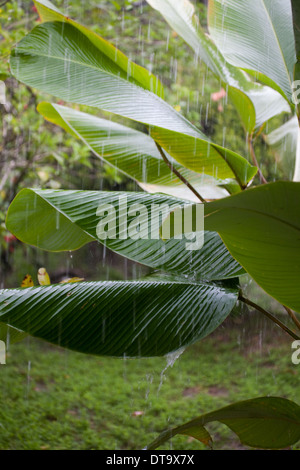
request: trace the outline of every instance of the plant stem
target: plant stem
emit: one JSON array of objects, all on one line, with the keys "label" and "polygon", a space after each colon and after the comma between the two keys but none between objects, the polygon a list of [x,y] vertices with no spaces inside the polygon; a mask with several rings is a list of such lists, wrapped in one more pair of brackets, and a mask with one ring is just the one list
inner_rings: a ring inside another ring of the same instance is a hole
[{"label": "plant stem", "polygon": [[170,169],[193,193],[199,200],[203,203],[207,202],[196,190],[185,178],[171,163],[168,159],[160,145],[156,142],[155,142],[158,149],[164,161]]},{"label": "plant stem", "polygon": [[299,127],[300,125],[300,107],[298,106],[296,106],[297,117],[298,119]]},{"label": "plant stem", "polygon": [[246,298],[240,293],[239,298],[239,300],[250,306],[254,308],[258,311],[262,313],[266,316],[276,324],[283,330],[290,335],[293,339],[298,340],[300,339],[300,337],[297,335],[278,319],[269,312],[264,309],[258,305]]},{"label": "plant stem", "polygon": [[267,181],[263,175],[256,157],[254,148],[252,134],[248,136],[248,143],[251,156],[254,164],[257,168],[261,183],[266,184],[267,184]]},{"label": "plant stem", "polygon": [[300,322],[293,311],[289,308],[285,306],[283,306],[292,320],[295,324],[300,331]]}]

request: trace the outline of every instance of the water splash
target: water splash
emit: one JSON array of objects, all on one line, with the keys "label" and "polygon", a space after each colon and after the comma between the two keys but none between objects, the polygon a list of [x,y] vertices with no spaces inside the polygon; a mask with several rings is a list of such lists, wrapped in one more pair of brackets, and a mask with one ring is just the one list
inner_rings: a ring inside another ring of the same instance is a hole
[{"label": "water splash", "polygon": [[180,349],[173,352],[169,353],[165,356],[166,358],[166,365],[162,371],[160,375],[160,383],[158,387],[157,394],[158,395],[160,391],[164,381],[165,373],[166,372],[168,368],[173,367],[177,359],[182,355],[185,350],[185,347],[180,348]]}]

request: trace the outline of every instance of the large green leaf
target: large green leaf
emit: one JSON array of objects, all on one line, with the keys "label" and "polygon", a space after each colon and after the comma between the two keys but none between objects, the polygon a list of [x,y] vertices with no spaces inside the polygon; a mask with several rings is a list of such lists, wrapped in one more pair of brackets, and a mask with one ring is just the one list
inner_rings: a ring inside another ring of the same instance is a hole
[{"label": "large green leaf", "polygon": [[29,85],[68,101],[98,107],[102,109],[148,125],[152,136],[178,162],[192,170],[222,179],[235,177],[243,187],[252,179],[257,171],[244,158],[231,151],[212,143],[194,126],[158,96],[140,87],[131,76],[129,71],[125,72],[121,67],[92,43],[89,37],[69,23],[49,22],[38,26],[24,38],[12,53],[11,60],[11,68],[15,77]]},{"label": "large green leaf", "polygon": [[[49,121],[62,127],[68,132],[80,139],[99,157],[120,170],[138,182],[142,188],[151,193],[160,192],[192,201],[199,202],[195,195],[169,168],[163,160],[154,141],[150,136],[131,128],[121,125],[110,120],[104,119],[63,106],[47,103],[41,103],[38,107],[38,111]],[[170,155],[166,155],[172,166],[182,174],[205,199],[215,199],[228,195],[227,191],[219,186],[226,184],[226,181],[219,181],[207,176],[193,172],[176,163]]]},{"label": "large green leaf", "polygon": [[242,443],[250,447],[268,449],[282,449],[297,443],[300,439],[300,407],[295,403],[286,399],[274,397],[261,397],[250,400],[239,402],[218,410],[201,416],[185,424],[164,432],[146,448],[151,451],[162,445],[168,440],[178,434],[182,434],[191,436],[206,444],[210,444],[211,438],[204,426],[208,423],[215,421],[225,424],[237,435]]},{"label": "large green leaf", "polygon": [[[240,267],[231,256],[219,237],[216,233],[206,232],[204,236],[204,247],[200,250],[190,251],[186,250],[186,240],[179,240],[171,239],[165,244],[159,237],[159,220],[151,219],[152,206],[167,205],[171,207],[182,207],[186,202],[182,200],[162,195],[151,195],[144,193],[85,191],[33,190],[25,189],[18,194],[9,208],[6,223],[8,229],[20,240],[48,251],[74,250],[91,241],[98,240],[97,229],[101,217],[96,215],[98,207],[107,204],[112,204],[116,209],[116,217],[120,215],[119,206],[125,211],[125,198],[127,202],[127,209],[136,204],[143,204],[147,209],[149,217],[153,223],[155,231],[157,227],[157,239],[141,239],[134,240],[125,235],[126,239],[113,239],[99,240],[109,248],[126,257],[151,267],[178,274],[183,274],[193,278],[210,279],[223,279],[237,276],[243,272]],[[135,217],[128,217],[129,224]]]},{"label": "large green leaf", "polygon": [[300,312],[300,298],[299,293],[300,269],[300,183],[286,182],[277,182],[253,188],[235,195],[205,205],[205,229],[218,232],[228,249],[234,257],[265,291],[286,306]]},{"label": "large green leaf", "polygon": [[70,24],[79,31],[84,34],[99,51],[108,59],[116,63],[119,68],[126,74],[130,73],[131,78],[135,80],[140,86],[157,94],[163,97],[163,88],[158,78],[142,67],[129,60],[122,52],[100,36],[82,25],[76,22],[61,12],[48,0],[34,0],[34,3],[37,9],[42,22],[52,22],[57,21]]},{"label": "large green leaf", "polygon": [[57,18],[60,16],[64,16],[59,9],[48,0],[34,0],[34,3],[38,10],[40,17],[43,21],[53,21],[53,19]]},{"label": "large green leaf", "polygon": [[247,71],[257,73],[260,80],[264,81],[267,85],[272,86],[283,94],[289,102],[292,102],[292,85],[296,60],[295,42],[291,4],[290,0],[209,0],[209,31],[216,44],[228,62]]},{"label": "large green leaf", "polygon": [[89,354],[128,357],[160,356],[179,349],[204,337],[220,325],[229,314],[237,301],[238,289],[234,286],[218,286],[163,279],[150,281],[121,281],[89,282],[18,289],[0,290],[0,321],[7,323],[32,335],[63,347]]},{"label": "large green leaf", "polygon": [[251,134],[255,127],[260,128],[262,124],[274,116],[283,112],[290,112],[290,107],[284,98],[277,92],[270,88],[251,82],[244,72],[228,63],[224,58],[211,39],[203,30],[195,13],[194,5],[187,0],[178,0],[174,2],[171,0],[147,0],[150,5],[161,13],[172,28],[192,47],[195,52],[221,81],[223,85],[227,90],[229,95],[236,107],[247,131]]}]

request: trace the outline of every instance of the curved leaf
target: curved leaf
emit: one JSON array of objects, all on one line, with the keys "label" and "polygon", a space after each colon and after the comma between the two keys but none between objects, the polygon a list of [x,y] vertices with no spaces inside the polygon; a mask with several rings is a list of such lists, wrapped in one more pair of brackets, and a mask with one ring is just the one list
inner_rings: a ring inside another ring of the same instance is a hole
[{"label": "curved leaf", "polygon": [[206,229],[218,231],[225,244],[233,256],[266,292],[283,304],[299,312],[300,308],[299,286],[300,274],[300,183],[282,182],[278,182],[247,190],[246,192],[224,199],[218,206],[214,202],[206,206],[206,212],[205,223]]},{"label": "curved leaf", "polygon": [[300,312],[299,282],[300,281],[300,183],[290,182],[277,182],[253,188],[220,200],[205,204],[205,229],[218,232],[231,254],[266,292],[284,305]]},{"label": "curved leaf", "polygon": [[283,94],[290,103],[292,102],[292,85],[296,60],[295,41],[293,26],[291,4],[290,0],[238,0],[209,0],[209,8],[208,17],[210,34],[228,62],[245,70],[259,73],[259,79],[263,81],[268,85],[274,87]]},{"label": "curved leaf", "polygon": [[[120,209],[125,210],[134,204],[143,204],[147,209],[150,221],[153,206],[167,205],[171,208],[185,205],[186,201],[162,195],[150,195],[143,193],[116,192],[80,191],[68,191],[25,189],[18,194],[8,210],[6,226],[20,240],[48,251],[55,251],[74,250],[91,241],[98,240],[114,251],[128,258],[154,268],[174,273],[187,275],[193,278],[210,279],[222,279],[235,277],[243,272],[240,267],[231,256],[219,237],[216,233],[205,232],[204,239],[204,247],[200,250],[190,251],[186,250],[186,239],[179,240],[171,239],[165,244],[159,237],[159,219],[151,219],[155,231],[157,227],[157,239],[141,239],[133,240],[126,235],[126,239],[113,239],[99,240],[97,234],[97,226],[102,217],[96,215],[99,205],[112,204],[116,209],[116,217],[120,216]],[[128,223],[133,218],[128,217]]]},{"label": "curved leaf", "polygon": [[155,93],[159,96],[163,97],[164,94],[162,85],[158,78],[146,69],[129,60],[122,52],[100,36],[62,13],[48,0],[34,0],[34,3],[37,9],[42,22],[53,22],[57,21],[70,24],[89,39],[94,46],[109,60],[115,62],[120,69],[127,75],[130,70],[130,76],[142,87]]},{"label": "curved leaf", "polygon": [[221,179],[236,178],[243,187],[252,179],[257,171],[244,158],[227,149],[212,143],[195,127],[180,114],[155,94],[138,86],[130,74],[125,72],[118,64],[99,50],[86,35],[69,23],[53,22],[40,25],[24,38],[12,53],[11,60],[11,68],[15,77],[29,85],[68,101],[98,107],[102,109],[148,125],[152,137],[178,162],[191,170],[210,175]]},{"label": "curved leaf", "polygon": [[236,403],[218,410],[201,416],[183,425],[164,432],[146,448],[151,451],[162,445],[168,440],[178,434],[182,434],[191,436],[208,445],[210,436],[204,427],[204,425],[210,422],[217,421],[227,425],[239,438],[242,444],[252,447],[266,449],[282,449],[297,443],[300,439],[300,407],[295,403],[287,399],[274,397],[262,397]]},{"label": "curved leaf", "polygon": [[295,115],[294,117],[281,126],[265,136],[265,140],[279,158],[279,160],[283,166],[286,174],[290,180],[300,181],[300,155],[297,157],[297,145],[299,129],[298,119]]},{"label": "curved leaf", "polygon": [[[236,303],[238,292],[237,287],[226,287],[192,283],[181,281],[156,281],[151,282],[147,281],[122,281],[86,282],[19,289],[0,290],[0,321],[7,323],[32,335],[57,345],[88,354],[123,357],[136,357],[159,356],[177,350],[206,336],[221,324],[228,315]],[[184,302],[185,308],[181,309]]]},{"label": "curved leaf", "polygon": [[161,13],[172,28],[192,47],[195,52],[222,82],[239,113],[247,132],[252,133],[255,128],[260,128],[264,123],[274,116],[283,112],[290,112],[290,107],[284,98],[277,92],[272,89],[250,81],[244,72],[228,63],[224,58],[211,39],[203,30],[195,13],[194,5],[187,0],[178,0],[174,2],[170,0],[147,0],[150,5]]},{"label": "curved leaf", "polygon": [[251,89],[246,93],[247,95],[254,105],[256,114],[256,129],[260,129],[262,125],[272,118],[282,113],[291,113],[291,107],[278,91],[275,90],[269,86],[263,86],[258,83],[252,84]]},{"label": "curved leaf", "polygon": [[[195,202],[200,202],[196,196],[168,167],[163,160],[152,138],[146,134],[120,124],[66,107],[48,103],[41,103],[38,107],[38,111],[49,121],[62,127],[74,136],[81,139],[96,155],[138,182],[142,188],[149,192],[159,192],[183,198]],[[227,191],[216,185],[226,184],[226,181],[219,181],[207,176],[192,172],[174,161],[171,155],[166,155],[169,161],[193,186],[206,199],[214,199],[228,195]]]}]

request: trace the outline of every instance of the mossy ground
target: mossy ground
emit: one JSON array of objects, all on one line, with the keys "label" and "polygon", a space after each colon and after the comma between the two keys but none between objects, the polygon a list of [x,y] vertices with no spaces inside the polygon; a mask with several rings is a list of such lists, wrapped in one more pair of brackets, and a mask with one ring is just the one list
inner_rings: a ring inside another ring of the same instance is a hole
[{"label": "mossy ground", "polygon": [[[6,365],[0,366],[0,394],[1,398],[0,419],[0,449],[141,449],[165,428],[182,423],[199,415],[226,405],[235,401],[268,395],[286,397],[299,403],[299,379],[300,365],[293,365],[291,361],[291,342],[288,336],[256,316],[252,315],[246,318],[239,317],[227,322],[210,337],[190,347],[163,373],[167,358],[138,359],[132,360],[85,356],[81,354],[56,348],[31,338],[10,347]],[[213,436],[215,449],[243,449],[234,434],[223,425],[214,423],[208,427]],[[204,448],[196,441],[187,437],[175,437],[171,443],[165,445],[164,449],[199,449]]]}]

